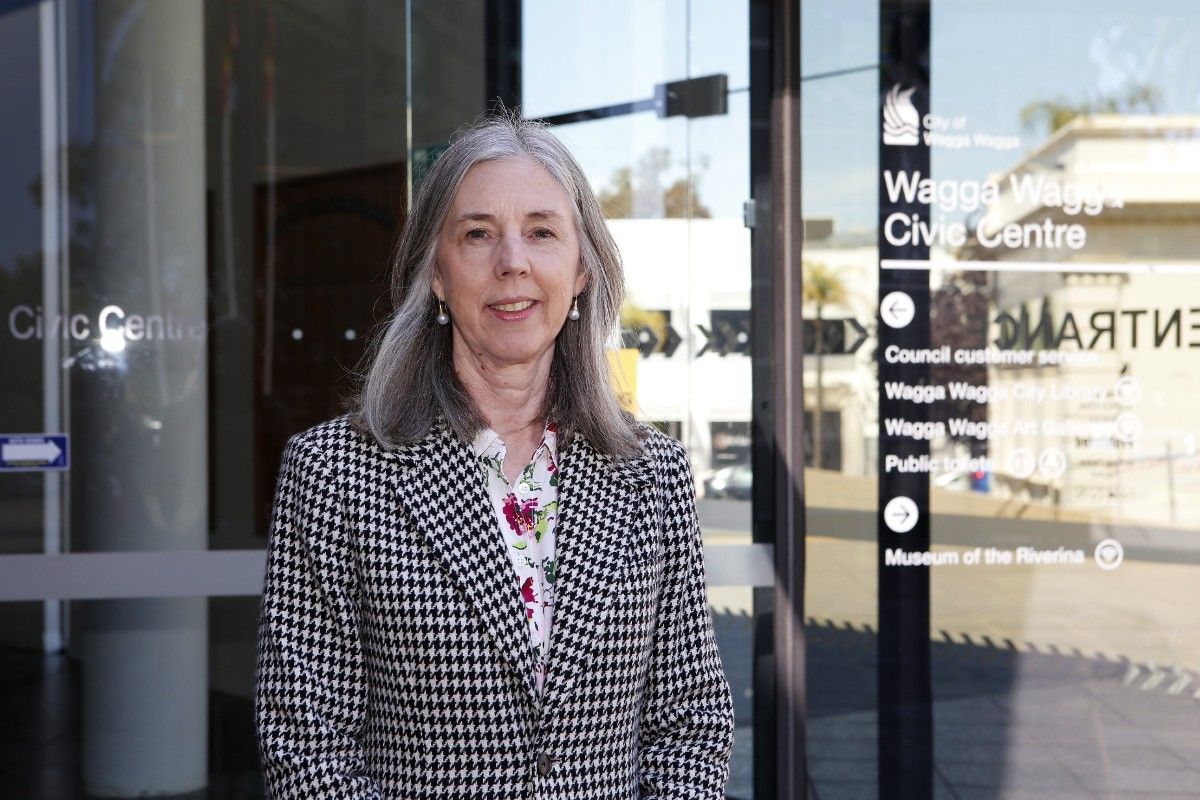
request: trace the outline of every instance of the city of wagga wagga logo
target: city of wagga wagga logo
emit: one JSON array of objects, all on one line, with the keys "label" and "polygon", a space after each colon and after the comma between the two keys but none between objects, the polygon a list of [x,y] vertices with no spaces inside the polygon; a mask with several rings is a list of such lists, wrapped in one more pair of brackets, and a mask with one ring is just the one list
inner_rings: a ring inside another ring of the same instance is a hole
[{"label": "city of wagga wagga logo", "polygon": [[965,114],[950,116],[928,113],[922,116],[911,100],[916,88],[903,89],[897,82],[884,96],[882,110],[882,140],[885,145],[900,146],[915,146],[923,143],[928,146],[951,150],[974,149],[988,149],[1003,152],[1017,150],[1020,146],[1020,137],[1013,135],[968,130],[967,118]]}]

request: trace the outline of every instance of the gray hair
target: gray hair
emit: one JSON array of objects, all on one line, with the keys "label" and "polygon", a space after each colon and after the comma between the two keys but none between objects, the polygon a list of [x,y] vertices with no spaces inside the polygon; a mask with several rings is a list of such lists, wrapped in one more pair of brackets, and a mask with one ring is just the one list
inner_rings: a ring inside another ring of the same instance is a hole
[{"label": "gray hair", "polygon": [[412,208],[391,259],[393,315],[373,333],[360,365],[367,365],[366,373],[355,373],[358,385],[347,401],[352,424],[388,449],[413,443],[427,434],[440,414],[463,442],[469,442],[488,423],[461,382],[453,366],[451,326],[436,324],[437,300],[432,290],[438,235],[465,174],[476,163],[526,157],[544,167],[562,186],[572,201],[586,284],[578,299],[580,319],[564,323],[555,341],[543,418],[556,424],[561,448],[580,434],[599,451],[624,459],[641,451],[642,430],[631,414],[621,408],[612,386],[606,345],[618,319],[624,294],[624,278],[620,254],[585,174],[565,146],[538,121],[524,120],[514,111],[486,115],[453,136],[450,145],[429,169],[415,194]]}]

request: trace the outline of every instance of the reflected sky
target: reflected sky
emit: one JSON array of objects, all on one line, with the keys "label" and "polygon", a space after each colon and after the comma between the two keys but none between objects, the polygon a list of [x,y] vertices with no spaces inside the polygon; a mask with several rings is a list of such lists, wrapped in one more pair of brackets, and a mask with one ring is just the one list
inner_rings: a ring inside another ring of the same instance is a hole
[{"label": "reflected sky", "polygon": [[690,157],[702,203],[714,217],[740,217],[749,189],[748,136],[749,26],[748,3],[689,0],[632,0],[598,3],[527,0],[523,5],[523,49],[522,74],[523,114],[532,117],[586,109],[653,97],[655,84],[717,73],[726,73],[730,90],[729,111],[724,117],[706,117],[687,122],[682,118],[660,119],[652,112],[613,119],[563,126],[555,130],[577,156],[596,189],[604,188],[618,168],[632,166],[650,147],[667,147],[675,167],[669,179],[682,177]]},{"label": "reflected sky", "polygon": [[[748,84],[748,3],[689,0],[627,0],[605,4],[525,0],[523,17],[524,113],[536,116],[650,97],[655,83],[717,72],[727,73],[732,91],[729,119],[694,121],[690,130],[647,113],[622,120],[621,139],[614,138],[614,122],[587,123],[560,128],[563,138],[581,154],[590,177],[600,186],[652,146],[668,146],[681,174],[687,153],[699,175],[701,198],[717,217],[739,217],[748,190],[747,161],[742,155],[747,144],[744,89]],[[1132,4],[1123,0],[1015,0],[1001,4],[984,0],[941,1],[933,3],[933,111],[943,115],[967,114],[973,129],[1021,136],[1023,151],[1043,140],[1045,132],[1021,127],[1021,108],[1037,100],[1075,101],[1118,92],[1130,84],[1151,85],[1158,91],[1158,111],[1172,113],[1200,112],[1200,8],[1188,0],[1149,0]],[[838,231],[873,227],[876,211],[877,85],[874,71],[804,83],[805,216],[835,216]],[[40,214],[26,188],[40,170],[38,98],[37,7],[0,15],[0,101],[6,112],[4,144],[0,149],[0,214],[0,265],[9,266],[15,254],[34,252],[40,245]],[[875,63],[878,53],[878,0],[805,0],[802,23],[802,73],[807,76]],[[934,170],[939,177],[977,178],[1015,163],[1020,153],[979,150],[955,151],[934,150]]]}]

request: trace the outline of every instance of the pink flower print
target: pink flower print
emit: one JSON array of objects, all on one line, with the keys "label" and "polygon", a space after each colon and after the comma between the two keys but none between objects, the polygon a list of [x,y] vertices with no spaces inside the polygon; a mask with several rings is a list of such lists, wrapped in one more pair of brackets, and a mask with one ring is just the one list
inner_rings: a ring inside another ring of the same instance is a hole
[{"label": "pink flower print", "polygon": [[519,534],[521,532],[520,515],[517,505],[518,501],[514,494],[509,493],[505,499],[503,507],[504,516],[510,527],[514,532]]},{"label": "pink flower print", "polygon": [[505,499],[503,509],[505,518],[513,532],[520,535],[532,529],[535,521],[537,506],[537,499],[530,499],[519,505],[515,494],[509,493]]},{"label": "pink flower print", "polygon": [[525,580],[521,587],[522,598],[526,605],[527,617],[534,617],[534,608],[530,607],[537,602],[534,592],[533,585],[533,577],[529,576]]}]

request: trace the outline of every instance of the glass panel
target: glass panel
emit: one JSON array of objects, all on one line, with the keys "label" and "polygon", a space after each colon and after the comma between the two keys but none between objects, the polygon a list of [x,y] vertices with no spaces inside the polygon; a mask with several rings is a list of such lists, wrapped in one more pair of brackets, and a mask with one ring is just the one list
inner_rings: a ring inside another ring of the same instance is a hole
[{"label": "glass panel", "polygon": [[348,9],[296,0],[248,6],[220,2],[172,4],[173,13],[134,4],[62,3],[58,29],[48,28],[39,50],[39,10],[31,5],[3,16],[0,28],[9,39],[4,101],[14,133],[5,142],[2,193],[7,208],[0,255],[6,329],[0,349],[15,382],[0,400],[0,431],[18,435],[65,434],[69,470],[42,476],[38,456],[3,478],[4,525],[21,527],[3,538],[2,551],[74,550],[260,548],[281,447],[287,435],[338,412],[347,368],[356,363],[385,283],[382,266],[404,206],[406,121],[403,8],[382,0]]},{"label": "glass panel", "polygon": [[[1005,354],[999,363],[935,368],[935,384],[975,386],[970,396],[940,401],[931,418],[948,426],[932,442],[932,453],[964,464],[933,475],[934,548],[963,555],[984,547],[984,567],[932,569],[932,620],[946,665],[935,676],[935,751],[940,770],[950,784],[1069,790],[1100,797],[1152,790],[1183,795],[1200,791],[1195,748],[1200,736],[1200,708],[1194,697],[1200,661],[1200,621],[1192,611],[1200,601],[1200,507],[1187,501],[1200,487],[1199,422],[1192,411],[1200,383],[1196,366],[1200,236],[1190,220],[1200,201],[1195,179],[1200,167],[1196,107],[1200,13],[1187,3],[1058,2],[1052,15],[1028,0],[999,6],[939,2],[932,5],[932,116],[973,137],[971,147],[933,146],[932,177],[944,188],[928,214],[972,231],[966,243],[933,244],[930,257],[972,263],[930,272],[934,343]],[[977,210],[972,195],[977,185],[988,195]],[[994,742],[985,759],[977,744],[985,737]],[[967,48],[970,31],[990,31]]]},{"label": "glass panel", "polygon": [[[37,6],[27,6],[0,16],[0,109],[22,109],[22,113],[5,113],[5,143],[0,149],[0,255],[0,288],[4,328],[0,341],[5,387],[0,393],[0,433],[44,432],[47,416],[54,420],[60,409],[44,402],[45,349],[36,338],[38,311],[44,300],[43,271],[43,213],[37,195],[42,170],[43,128],[40,112],[42,86],[39,61],[39,12]],[[58,485],[58,472],[26,472],[0,473],[0,553],[41,553],[47,536],[44,503],[47,484]]]},{"label": "glass panel", "polygon": [[[1191,410],[1197,386],[1194,332],[1200,269],[1194,217],[1200,13],[1182,2],[1064,2],[865,4],[856,15],[840,3],[804,3],[804,205],[809,236],[804,253],[810,336],[805,399],[814,443],[838,427],[843,448],[814,444],[808,488],[810,766],[817,794],[910,796],[912,769],[888,759],[890,751],[926,767],[925,788],[935,796],[1183,797],[1200,791],[1195,742],[1200,731],[1197,542],[1200,426]],[[816,319],[845,315],[847,324],[834,332]],[[839,348],[861,335],[868,338],[851,356]]]},{"label": "glass panel", "polygon": [[873,362],[873,344],[862,339],[874,333],[878,284],[876,239],[878,2],[859,0],[852,2],[803,2],[801,32],[802,206],[805,217],[805,239],[802,252],[804,288],[806,474],[806,659],[809,773],[815,795],[866,798],[876,796],[878,731],[877,692],[876,462],[878,449],[877,379]]},{"label": "glass panel", "polygon": [[[725,76],[724,112],[692,117],[686,113],[662,117],[652,109],[556,126],[555,131],[577,157],[602,201],[625,264],[628,300],[623,319],[622,344],[630,353],[632,396],[638,415],[686,444],[698,482],[698,510],[706,544],[750,544],[750,422],[751,418],[750,307],[750,235],[743,221],[743,202],[749,198],[748,5],[682,2],[563,3],[538,1],[523,3],[522,90],[525,116],[547,116],[654,98],[656,85],[717,73]],[[750,587],[710,587],[720,649],[735,697],[737,724],[733,769],[727,790],[729,797],[752,798],[752,663],[753,605]],[[563,36],[573,30],[588,30],[588,37]]]},{"label": "glass panel", "polygon": [[439,154],[455,130],[481,113],[486,95],[485,8],[487,4],[466,0],[405,0],[410,11],[412,27],[407,44],[411,71],[411,162],[414,166],[413,179],[419,179],[422,168]]},{"label": "glass panel", "polygon": [[[525,117],[538,117],[652,98],[654,82],[684,77],[689,71],[688,50],[692,38],[688,20],[689,3],[678,0],[652,0],[640,3],[625,0],[611,3],[555,2],[548,0],[529,0],[523,3],[522,106]],[[589,39],[597,46],[578,46]],[[572,81],[558,79],[565,75],[573,76]]]},{"label": "glass panel", "polygon": [[[243,640],[254,635],[258,598],[183,599],[177,600],[76,601],[68,604],[74,632],[71,651],[51,654],[29,649],[18,637],[26,621],[41,625],[42,603],[5,603],[0,638],[0,705],[6,722],[1,740],[5,755],[0,781],[5,797],[51,800],[89,796],[132,796],[152,785],[158,797],[263,797],[252,710],[254,666]],[[208,624],[214,632],[206,643],[204,631]]]},{"label": "glass panel", "polygon": [[[7,327],[0,354],[14,390],[0,393],[0,432],[68,435],[69,462],[26,452],[22,471],[0,473],[0,552],[262,549],[281,446],[288,435],[339,412],[343,369],[357,364],[367,331],[379,320],[389,246],[404,215],[411,174],[481,109],[485,81],[484,4],[379,0],[351,5],[316,1],[9,3],[0,20],[0,102],[13,131],[2,146],[0,270]],[[713,117],[658,119],[653,112],[561,129],[613,209],[613,227],[632,262],[625,342],[636,345],[641,414],[688,444],[696,469],[706,543],[749,542],[749,238],[741,222],[741,204],[748,196],[746,7],[673,2],[615,8],[607,41],[582,35],[563,51],[558,30],[526,31],[527,67],[543,51],[597,63],[612,42],[626,42],[635,63],[616,58],[578,94],[562,79],[564,59],[542,72],[549,99],[537,100],[535,76],[525,72],[531,111],[546,113],[651,97],[656,83],[721,73],[725,108]],[[258,796],[260,787],[250,714],[258,599],[249,597],[6,603],[0,635],[6,743],[18,743],[0,771],[0,794],[34,798],[72,796],[86,790]],[[751,608],[749,587],[717,587],[711,593],[722,655],[733,682],[739,724],[730,797],[751,797]],[[545,4],[524,15],[532,30],[554,10]],[[568,4],[582,31],[592,17]],[[53,455],[49,442],[17,442]],[[417,74],[409,95],[406,60]]]},{"label": "glass panel", "polygon": [[[372,323],[391,239],[405,210],[406,143],[405,6],[386,0],[346,5],[310,0],[149,3],[117,2],[8,3],[0,17],[0,104],[7,124],[0,160],[0,282],[5,327],[0,343],[6,388],[0,392],[0,433],[22,436],[0,443],[0,554],[152,550],[262,549],[282,444],[288,435],[339,412],[346,368],[354,366]],[[4,604],[0,637],[6,722],[0,796],[54,798],[92,793],[170,794],[207,788],[215,796],[262,796],[251,719],[258,599],[246,598]]]}]

